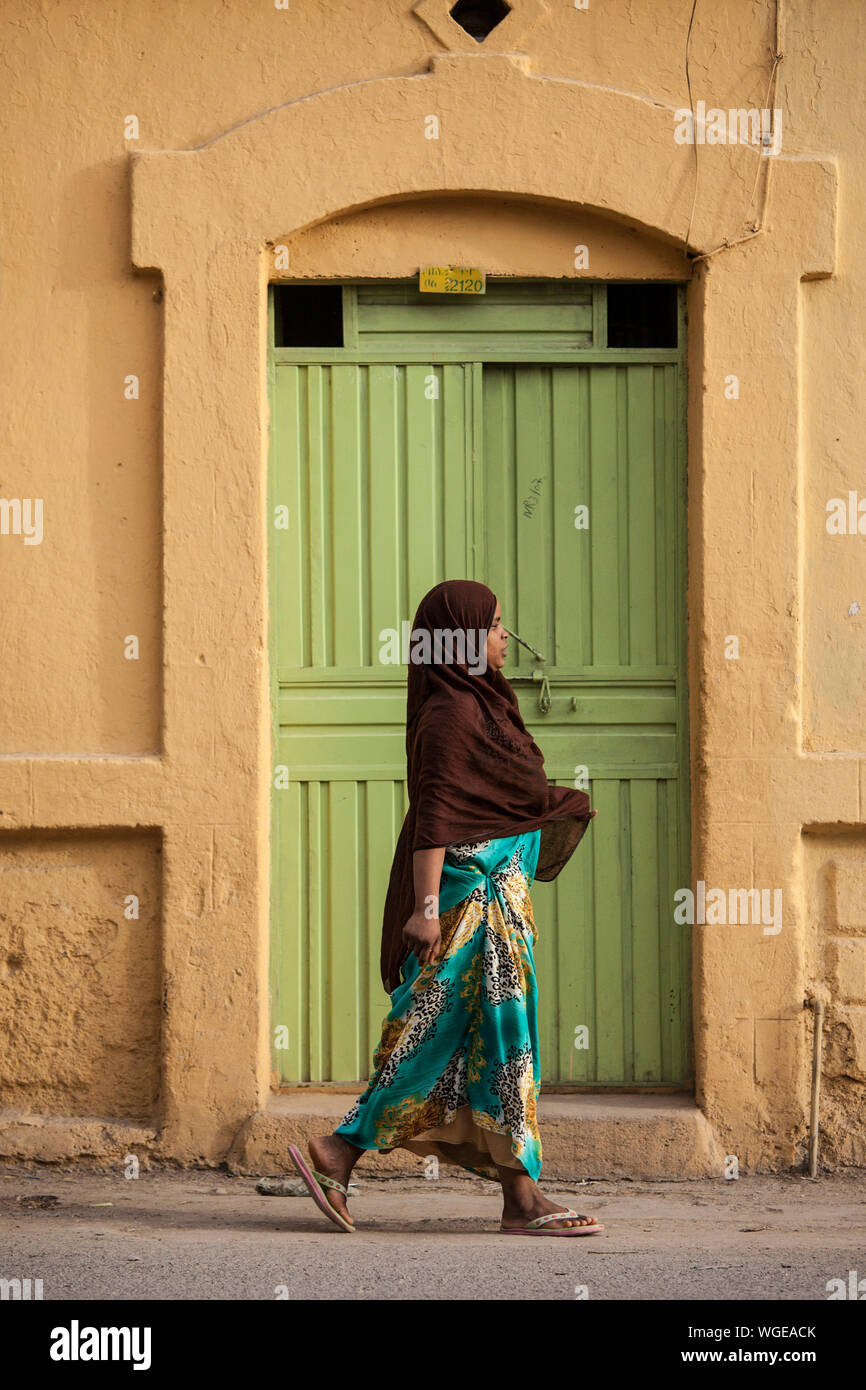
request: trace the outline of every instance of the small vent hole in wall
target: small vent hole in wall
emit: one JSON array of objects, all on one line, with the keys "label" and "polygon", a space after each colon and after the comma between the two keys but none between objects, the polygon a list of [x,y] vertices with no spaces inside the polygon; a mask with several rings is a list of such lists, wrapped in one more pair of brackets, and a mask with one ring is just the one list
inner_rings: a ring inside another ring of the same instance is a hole
[{"label": "small vent hole in wall", "polygon": [[672,284],[626,284],[607,286],[607,346],[611,348],[676,348],[678,344],[677,305],[677,286]]},{"label": "small vent hole in wall", "polygon": [[481,44],[497,25],[503,21],[510,11],[510,7],[501,0],[458,0],[457,4],[450,10],[451,17],[472,37]]},{"label": "small vent hole in wall", "polygon": [[343,324],[342,288],[338,285],[275,285],[274,290],[274,346],[291,348],[314,347],[344,347]]}]

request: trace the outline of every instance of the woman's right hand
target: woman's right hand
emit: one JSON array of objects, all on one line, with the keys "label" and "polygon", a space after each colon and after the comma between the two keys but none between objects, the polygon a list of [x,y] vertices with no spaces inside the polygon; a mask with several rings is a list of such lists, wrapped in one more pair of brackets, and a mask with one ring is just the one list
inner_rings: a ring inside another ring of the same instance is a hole
[{"label": "woman's right hand", "polygon": [[439,918],[426,916],[424,907],[415,910],[404,926],[402,935],[409,948],[418,958],[419,964],[423,965],[437,958],[441,945],[441,932]]}]

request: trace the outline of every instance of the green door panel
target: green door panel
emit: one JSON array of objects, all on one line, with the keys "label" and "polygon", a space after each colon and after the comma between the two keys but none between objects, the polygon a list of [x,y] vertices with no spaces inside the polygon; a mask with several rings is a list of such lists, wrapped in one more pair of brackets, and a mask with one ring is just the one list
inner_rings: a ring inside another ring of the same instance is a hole
[{"label": "green door panel", "polygon": [[494,341],[498,349],[516,352],[559,348],[569,352],[590,347],[593,341],[593,287],[577,281],[570,284],[538,282],[519,284],[488,281],[486,293],[480,297],[440,296],[419,292],[415,285],[359,286],[357,293],[357,328],[359,348],[372,352],[399,352],[421,336],[432,353],[438,348],[463,352],[468,356],[484,353]]},{"label": "green door panel", "polygon": [[[364,1081],[389,1003],[378,976],[381,917],[393,852],[405,810],[405,666],[380,660],[384,634],[410,622],[423,592],[445,577],[480,578],[499,596],[504,621],[543,655],[543,663],[512,641],[506,671],[553,780],[572,786],[585,768],[596,819],[560,880],[534,886],[543,1081],[604,1087],[688,1086],[692,1079],[688,933],[673,922],[673,892],[689,880],[687,691],[685,681],[685,487],[683,349],[629,362],[593,349],[591,360],[562,361],[562,343],[604,321],[591,286],[497,284],[486,304],[428,305],[412,286],[358,287],[353,350],[314,362],[287,351],[271,352],[270,512],[285,506],[289,526],[271,531],[271,651],[275,782],[272,803],[272,1031],[274,1085]],[[556,340],[555,362],[537,360],[545,333]],[[480,340],[489,342],[495,361],[476,360]],[[550,708],[541,709],[539,673],[546,676]],[[467,361],[436,361],[464,345]],[[588,508],[588,527],[575,527],[576,508]],[[411,339],[412,350],[402,362],[397,347]],[[357,360],[366,342],[376,360]]]},{"label": "green door panel", "polygon": [[[517,690],[523,717],[544,752],[549,777],[570,786],[584,767],[597,816],[571,863],[554,883],[534,885],[533,898],[538,929],[540,1030],[543,1077],[589,1084],[683,1084],[691,1078],[688,993],[689,939],[672,921],[673,892],[688,880],[685,765],[681,764],[683,700],[682,508],[676,365],[488,365],[484,367],[485,549],[482,576],[500,598],[504,622],[546,657],[543,666],[517,642],[510,645],[507,674]],[[534,669],[547,674],[551,707],[542,713]],[[575,528],[575,506],[588,507],[588,528]]]},{"label": "green door panel", "polygon": [[389,1001],[378,976],[382,907],[396,840],[405,812],[405,667],[380,661],[384,633],[411,622],[420,596],[447,574],[467,574],[472,566],[471,539],[475,529],[472,454],[473,399],[480,369],[471,365],[393,364],[277,365],[273,369],[272,503],[288,508],[289,529],[273,531],[272,597],[275,677],[275,766],[282,770],[273,797],[272,1035],[277,1083],[364,1079]]}]

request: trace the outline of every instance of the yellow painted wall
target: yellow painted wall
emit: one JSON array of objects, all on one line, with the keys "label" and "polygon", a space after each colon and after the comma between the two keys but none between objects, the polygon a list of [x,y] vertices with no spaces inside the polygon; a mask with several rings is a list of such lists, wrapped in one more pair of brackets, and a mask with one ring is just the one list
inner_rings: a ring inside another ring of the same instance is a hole
[{"label": "yellow painted wall", "polygon": [[[11,1038],[2,1068],[0,1153],[84,1153],[81,1117],[112,1118],[117,1152],[134,1143],[181,1161],[219,1161],[268,1097],[267,1002],[269,727],[267,655],[266,288],[282,245],[293,276],[407,276],[424,260],[474,262],[497,274],[574,275],[573,245],[590,245],[589,277],[689,279],[689,623],[693,775],[693,877],[714,886],[783,888],[785,917],[777,937],[752,926],[695,926],[694,1009],[699,1102],[722,1147],[748,1168],[781,1168],[802,1160],[809,1113],[810,991],[828,1001],[824,1151],[838,1162],[866,1162],[866,931],[863,536],[827,534],[825,504],[863,483],[866,127],[861,119],[866,23],[859,0],[786,0],[781,9],[782,153],[767,160],[739,145],[689,147],[674,142],[675,109],[687,104],[685,62],[690,0],[592,0],[584,12],[560,0],[514,0],[508,21],[481,47],[454,26],[445,0],[290,0],[284,11],[265,1],[18,1],[3,12],[3,453],[1,497],[43,499],[42,541],[3,533],[3,720],[0,726],[0,1017]],[[728,0],[698,8],[689,55],[693,97],[725,109],[766,104],[776,4]],[[441,118],[439,141],[423,136],[429,114]],[[726,249],[747,233],[765,205],[761,234]],[[123,397],[128,376],[139,378],[139,399]],[[739,637],[739,659],[725,659],[728,636]]]}]

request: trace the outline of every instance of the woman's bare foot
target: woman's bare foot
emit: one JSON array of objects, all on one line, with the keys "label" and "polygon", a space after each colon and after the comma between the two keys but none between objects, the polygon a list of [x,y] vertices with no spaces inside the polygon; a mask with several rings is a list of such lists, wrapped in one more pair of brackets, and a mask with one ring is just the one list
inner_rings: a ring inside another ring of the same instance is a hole
[{"label": "woman's bare foot", "polygon": [[[313,1168],[319,1172],[347,1186],[353,1167],[365,1151],[354,1146],[339,1136],[332,1134],[311,1139],[308,1146]],[[323,1190],[331,1206],[353,1225],[354,1221],[348,1209],[345,1196],[335,1189],[323,1185]]]},{"label": "woman's bare foot", "polygon": [[[498,1170],[502,1181],[504,1205],[501,1225],[504,1229],[523,1227],[530,1221],[553,1212],[570,1210],[551,1201],[543,1195],[536,1184],[527,1173],[499,1166]],[[595,1217],[580,1215],[576,1218],[564,1218],[560,1221],[545,1222],[545,1229],[555,1229],[578,1226],[590,1226],[598,1224]]]}]

